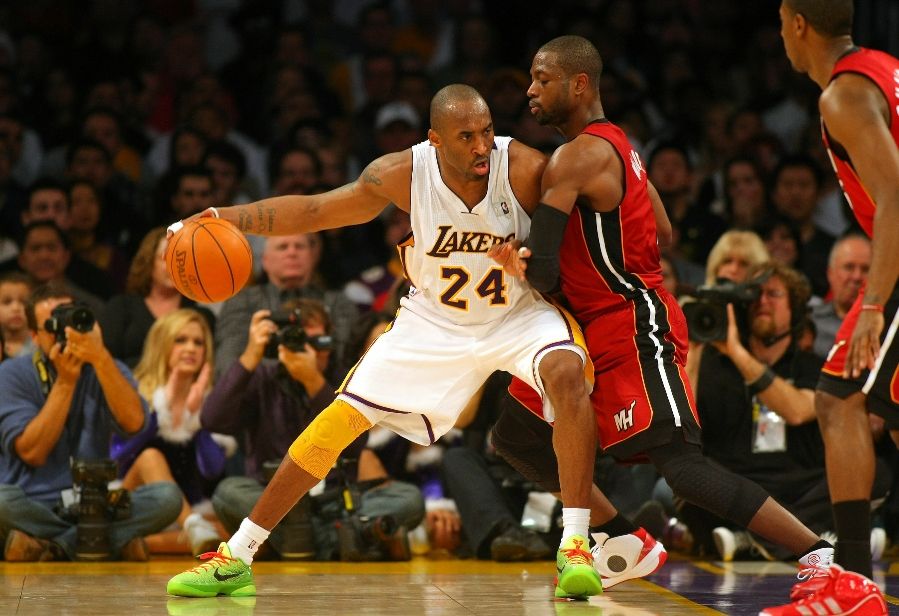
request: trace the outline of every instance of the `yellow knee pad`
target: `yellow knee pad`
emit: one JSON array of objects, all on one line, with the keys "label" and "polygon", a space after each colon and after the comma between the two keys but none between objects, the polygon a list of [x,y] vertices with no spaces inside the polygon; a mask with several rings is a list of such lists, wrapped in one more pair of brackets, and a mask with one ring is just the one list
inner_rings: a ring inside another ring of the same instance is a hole
[{"label": "yellow knee pad", "polygon": [[318,479],[323,479],[334,465],[340,453],[361,434],[372,427],[370,421],[350,405],[342,400],[335,400],[315,418],[299,436],[289,448],[288,453],[291,458],[298,466]]}]

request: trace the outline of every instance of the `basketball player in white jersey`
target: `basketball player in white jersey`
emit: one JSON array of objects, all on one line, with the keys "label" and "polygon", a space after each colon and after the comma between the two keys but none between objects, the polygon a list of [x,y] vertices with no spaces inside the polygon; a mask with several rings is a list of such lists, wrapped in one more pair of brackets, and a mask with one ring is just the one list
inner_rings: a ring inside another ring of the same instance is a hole
[{"label": "basketball player in white jersey", "polygon": [[491,246],[513,238],[526,239],[530,225],[529,214],[537,207],[545,156],[507,137],[494,137],[491,115],[484,99],[470,86],[448,85],[432,99],[428,140],[404,151],[385,155],[370,163],[356,181],[321,195],[274,197],[246,205],[207,210],[204,214],[225,218],[246,233],[268,235],[292,234],[365,223],[391,203],[411,214],[412,235],[399,246],[406,274],[414,285],[391,324],[347,376],[334,403],[323,411],[296,440],[257,504],[234,536],[200,565],[171,579],[167,591],[182,596],[249,595],[256,593],[250,565],[256,550],[286,513],[331,470],[341,451],[362,433],[378,423],[417,443],[429,445],[451,428],[464,406],[494,370],[505,370],[527,382],[543,395],[547,421],[555,420],[554,445],[558,458],[564,522],[563,539],[557,558],[558,578],[556,596],[583,597],[602,591],[587,543],[596,437],[587,374],[591,375],[577,324],[520,280],[508,276],[486,254]]}]

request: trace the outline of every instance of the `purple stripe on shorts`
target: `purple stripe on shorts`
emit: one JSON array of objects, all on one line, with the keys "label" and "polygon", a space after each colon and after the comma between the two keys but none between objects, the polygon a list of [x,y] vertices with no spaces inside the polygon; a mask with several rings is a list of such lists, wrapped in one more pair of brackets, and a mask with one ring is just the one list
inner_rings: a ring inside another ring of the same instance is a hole
[{"label": "purple stripe on shorts", "polygon": [[369,401],[361,397],[343,390],[341,394],[353,399],[373,408],[387,412],[395,413],[400,414],[412,414],[412,413],[389,408]]}]

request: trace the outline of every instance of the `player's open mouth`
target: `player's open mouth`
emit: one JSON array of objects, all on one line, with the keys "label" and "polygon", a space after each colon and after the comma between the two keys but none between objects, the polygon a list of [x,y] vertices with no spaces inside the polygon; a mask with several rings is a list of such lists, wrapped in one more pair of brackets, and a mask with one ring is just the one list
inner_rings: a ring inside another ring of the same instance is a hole
[{"label": "player's open mouth", "polygon": [[483,161],[477,162],[473,165],[475,172],[482,175],[486,175],[489,171],[489,163],[488,159]]}]

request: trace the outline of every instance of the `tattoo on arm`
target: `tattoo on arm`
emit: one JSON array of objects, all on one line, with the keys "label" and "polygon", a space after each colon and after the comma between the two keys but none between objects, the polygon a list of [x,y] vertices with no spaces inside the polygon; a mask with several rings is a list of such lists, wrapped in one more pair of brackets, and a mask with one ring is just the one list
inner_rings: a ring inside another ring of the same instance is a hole
[{"label": "tattoo on arm", "polygon": [[261,204],[256,206],[257,212],[257,216],[258,222],[257,229],[264,229],[264,208]]},{"label": "tattoo on arm", "polygon": [[240,212],[239,215],[238,226],[239,230],[244,232],[248,232],[252,230],[252,223],[251,218],[248,214],[244,212]]},{"label": "tattoo on arm", "polygon": [[267,229],[269,232],[273,231],[275,216],[275,208],[268,208],[267,212],[268,216],[268,224]]},{"label": "tattoo on arm", "polygon": [[379,170],[380,172],[380,166],[372,164],[367,167],[363,173],[362,179],[364,183],[377,185],[381,186],[382,181],[378,175]]}]

